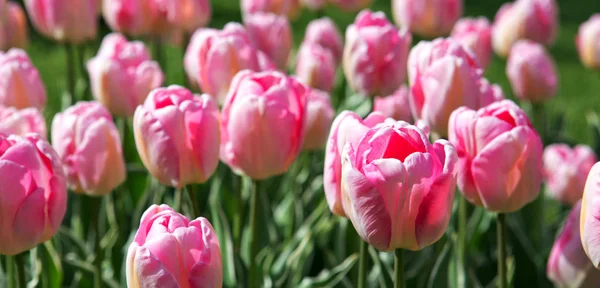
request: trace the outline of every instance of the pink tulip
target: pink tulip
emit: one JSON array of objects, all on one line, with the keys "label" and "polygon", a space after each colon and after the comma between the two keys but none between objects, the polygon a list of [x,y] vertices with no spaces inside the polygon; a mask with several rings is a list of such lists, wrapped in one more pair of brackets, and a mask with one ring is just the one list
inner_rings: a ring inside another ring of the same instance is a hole
[{"label": "pink tulip", "polygon": [[299,80],[310,87],[326,91],[331,91],[335,83],[336,69],[336,63],[331,51],[317,44],[305,42],[300,46],[298,54],[296,57],[296,74]]},{"label": "pink tulip", "polygon": [[580,225],[581,201],[577,201],[573,207],[564,225],[553,246],[547,265],[547,275],[557,287],[598,287],[600,284],[600,272],[594,270],[592,264],[583,250],[580,234]]},{"label": "pink tulip", "polygon": [[410,86],[410,105],[414,117],[423,121],[430,126],[432,130],[444,137],[448,132],[448,123],[451,113],[461,106],[465,106],[476,109],[482,107],[484,103],[480,92],[481,70],[474,55],[457,42],[451,39],[440,39],[429,42],[423,41],[413,48],[409,56],[408,65],[408,70]]},{"label": "pink tulip", "polygon": [[345,12],[352,12],[361,10],[369,7],[374,0],[329,0],[330,2],[331,3],[340,9]]},{"label": "pink tulip", "polygon": [[262,51],[271,58],[279,69],[283,71],[286,68],[288,59],[292,46],[292,35],[290,25],[288,19],[283,16],[279,16],[275,14],[258,12],[247,16],[244,19],[244,23],[250,37],[258,49]]},{"label": "pink tulip", "polygon": [[349,141],[344,147],[342,166],[342,201],[344,209],[359,235],[368,243],[380,250],[388,251],[399,248],[413,250],[420,250],[436,242],[445,232],[451,216],[456,182],[455,176],[456,152],[452,144],[445,140],[440,140],[431,145],[425,133],[418,128],[401,121],[376,126],[370,129],[356,145]]},{"label": "pink tulip", "polygon": [[593,69],[600,69],[600,12],[599,14],[595,14],[587,21],[580,25],[576,40],[576,44],[582,63],[587,67]]},{"label": "pink tulip", "polygon": [[43,109],[46,103],[46,91],[37,69],[34,67],[25,51],[18,49],[12,49],[5,53],[0,52],[0,105],[9,106],[19,109],[30,107],[35,107],[39,109]]},{"label": "pink tulip", "polygon": [[73,0],[66,3],[62,0],[25,0],[25,5],[31,21],[34,27],[39,33],[56,41],[78,44],[86,41],[95,39],[97,31],[97,0]]},{"label": "pink tulip", "polygon": [[501,101],[505,99],[505,97],[502,89],[499,85],[495,84],[491,84],[484,78],[482,78],[479,84],[480,91],[481,95],[481,107],[484,107],[492,103]]},{"label": "pink tulip", "polygon": [[221,104],[225,99],[231,82],[234,76],[240,71],[247,69],[258,71],[264,70],[262,66],[270,62],[266,59],[260,59],[259,53],[245,28],[237,23],[229,23],[221,30],[211,29],[205,28],[197,30],[192,37],[189,45],[185,54],[184,63],[186,74],[193,84],[199,85],[203,92],[211,95],[217,98]]},{"label": "pink tulip", "polygon": [[319,90],[314,89],[309,92],[307,99],[306,120],[306,125],[304,135],[303,150],[321,150],[325,145],[333,119],[335,115],[335,112],[331,104],[329,94]]},{"label": "pink tulip", "polygon": [[363,120],[355,113],[351,111],[343,111],[333,121],[327,142],[325,156],[325,164],[323,176],[325,197],[332,213],[336,215],[346,217],[346,213],[342,205],[341,185],[342,177],[342,153],[344,145],[348,142],[356,145],[369,129],[374,127],[379,124],[383,123],[386,119],[383,115],[377,112],[372,113]]},{"label": "pink tulip", "polygon": [[535,102],[540,102],[550,99],[556,95],[558,86],[558,78],[555,66],[551,57],[540,44],[526,40],[523,40],[516,43],[513,47],[509,56],[507,64],[507,73],[511,86],[517,97]]},{"label": "pink tulip", "polygon": [[596,156],[591,148],[585,145],[579,145],[571,149],[567,144],[554,144],[549,146],[544,150],[543,159],[544,174],[550,196],[557,200],[568,204],[573,205],[582,197],[586,179],[588,174],[592,167],[597,161]]},{"label": "pink tulip", "polygon": [[357,17],[354,23],[349,26],[346,32],[346,45],[344,49],[344,58],[343,63],[345,75],[353,89],[367,96],[382,95],[389,95],[396,91],[403,83],[405,79],[407,58],[411,42],[411,35],[405,30],[398,31],[386,18],[384,13],[380,12],[373,13],[368,10],[363,10]]},{"label": "pink tulip", "polygon": [[77,193],[83,193],[95,196],[101,196],[109,193],[125,181],[126,175],[125,165],[121,149],[121,138],[109,112],[99,102],[79,102],[74,106],[70,107],[63,112],[55,115],[52,124],[51,133],[53,146],[65,166],[65,171],[69,181],[69,186]]},{"label": "pink tulip", "polygon": [[517,0],[514,2],[504,4],[497,13],[494,21],[492,35],[492,45],[496,53],[502,56],[507,56],[516,42],[522,39],[528,39],[532,41],[547,45],[553,43],[555,38],[558,27],[558,7],[555,0]]},{"label": "pink tulip", "polygon": [[389,96],[383,97],[377,97],[375,98],[373,111],[379,112],[387,118],[391,118],[395,120],[400,121],[412,122],[412,116],[409,104],[409,91],[407,85],[402,85],[395,93]]},{"label": "pink tulip", "polygon": [[258,12],[266,12],[284,16],[291,18],[297,17],[299,13],[300,4],[300,0],[241,0],[241,9],[243,13],[244,17]]},{"label": "pink tulip", "polygon": [[220,247],[217,235],[207,218],[200,217],[191,221],[164,204],[159,206],[153,205],[147,209],[142,216],[140,226],[133,241],[128,248],[126,263],[127,287],[197,287],[216,288],[222,286],[223,278],[223,271]]},{"label": "pink tulip", "polygon": [[295,159],[302,146],[306,119],[307,88],[296,80],[279,72],[265,72],[257,73],[249,71],[242,71],[236,75],[222,110],[223,116],[221,124],[221,160],[237,173],[246,175],[253,179],[263,179],[284,173]]},{"label": "pink tulip", "polygon": [[458,186],[466,199],[475,205],[482,206],[493,212],[505,213],[517,211],[527,204],[533,201],[539,194],[542,178],[542,143],[540,137],[532,127],[527,115],[515,104],[509,100],[504,100],[492,104],[477,111],[462,107],[452,113],[449,126],[449,141],[455,145],[459,156],[458,165]]},{"label": "pink tulip", "polygon": [[104,105],[114,114],[118,116],[131,117],[135,111],[136,107],[144,102],[149,92],[162,84],[164,76],[157,62],[151,60],[151,56],[142,42],[127,42],[126,38],[119,34],[114,33],[106,36],[96,56],[88,62],[87,67],[91,82],[94,97]]},{"label": "pink tulip", "polygon": [[0,185],[2,189],[0,193],[0,243],[0,255],[15,255],[28,250],[52,238],[59,229],[66,211],[67,196],[66,181],[61,162],[50,144],[35,134],[29,134],[23,137],[14,135],[8,136],[0,134],[0,164]]},{"label": "pink tulip", "polygon": [[395,20],[398,25],[408,27],[411,32],[426,37],[433,38],[448,35],[456,22],[461,16],[463,12],[463,0],[392,0],[392,11]]},{"label": "pink tulip", "polygon": [[177,86],[171,86],[167,88],[159,88],[152,91],[144,103],[136,109],[133,120],[135,140],[141,160],[152,175],[161,183],[179,188],[189,184],[198,183],[204,183],[214,172],[218,164],[220,131],[219,130],[219,112],[216,102],[208,95],[194,95],[187,89]]},{"label": "pink tulip", "polygon": [[[23,48],[27,45],[28,39],[28,25],[26,16],[24,11],[19,4],[12,2],[7,2],[5,10],[5,22],[4,26],[5,30],[6,42],[4,45],[4,50],[15,47],[18,48]],[[0,48],[2,48],[1,44]]]},{"label": "pink tulip", "polygon": [[24,136],[30,133],[34,133],[38,134],[40,138],[46,139],[46,124],[43,116],[37,108],[27,108],[20,110],[18,110],[13,107],[8,107],[0,106],[0,132],[7,135],[14,134]]},{"label": "pink tulip", "polygon": [[307,26],[304,38],[304,43],[312,43],[317,44],[329,50],[332,54],[336,62],[336,67],[341,62],[343,51],[343,41],[342,36],[337,26],[330,18],[325,17],[320,19],[312,20]]},{"label": "pink tulip", "polygon": [[594,267],[600,270],[600,245],[598,245],[598,240],[600,237],[600,217],[598,217],[600,210],[600,163],[596,163],[589,172],[585,186],[582,201],[580,225],[580,233],[582,245],[584,250]]},{"label": "pink tulip", "polygon": [[102,10],[103,18],[113,31],[135,36],[149,34],[155,21],[152,16],[152,8],[153,0],[103,0]]},{"label": "pink tulip", "polygon": [[326,5],[327,4],[327,0],[301,0],[301,5],[311,10],[319,10],[323,9]]},{"label": "pink tulip", "polygon": [[465,18],[458,21],[452,30],[451,37],[455,40],[471,50],[476,55],[479,62],[483,68],[487,67],[492,57],[491,34],[492,28],[488,20],[482,16],[478,18]]},{"label": "pink tulip", "polygon": [[197,29],[206,26],[209,22],[212,14],[210,0],[178,0],[181,1],[180,8],[180,13],[177,18],[177,27],[183,30],[188,33],[192,33]]}]

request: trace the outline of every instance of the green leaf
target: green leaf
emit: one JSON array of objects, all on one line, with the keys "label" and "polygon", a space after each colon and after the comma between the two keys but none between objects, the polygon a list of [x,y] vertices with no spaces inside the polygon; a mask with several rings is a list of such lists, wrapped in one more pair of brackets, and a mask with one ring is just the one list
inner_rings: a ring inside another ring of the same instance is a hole
[{"label": "green leaf", "polygon": [[298,286],[299,288],[318,287],[333,287],[342,281],[346,275],[352,268],[358,260],[358,254],[354,254],[350,256],[339,265],[330,270],[323,270],[318,276],[314,277],[310,277],[304,278]]},{"label": "green leaf", "polygon": [[43,269],[42,270],[44,282],[44,287],[51,288],[58,288],[62,287],[63,279],[63,270],[60,257],[52,244],[52,240],[49,240],[39,247],[44,249],[39,249],[42,256]]}]

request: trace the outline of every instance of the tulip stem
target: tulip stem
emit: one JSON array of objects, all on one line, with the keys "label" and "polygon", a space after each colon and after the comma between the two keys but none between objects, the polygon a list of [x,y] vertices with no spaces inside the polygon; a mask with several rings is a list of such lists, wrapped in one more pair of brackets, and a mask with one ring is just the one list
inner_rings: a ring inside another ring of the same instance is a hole
[{"label": "tulip stem", "polygon": [[165,75],[167,75],[167,68],[163,58],[164,58],[163,50],[164,48],[162,44],[162,40],[161,37],[157,37],[155,38],[154,39],[154,43],[153,47],[154,57],[153,57],[158,63],[160,67],[164,72]]},{"label": "tulip stem", "polygon": [[103,252],[100,246],[101,239],[100,218],[100,207],[102,203],[103,197],[93,198],[92,211],[92,218],[91,228],[94,229],[94,247],[95,251],[94,265],[95,269],[94,278],[94,287],[97,288],[102,287],[102,270]]},{"label": "tulip stem", "polygon": [[458,242],[457,267],[458,273],[457,277],[458,287],[466,287],[466,220],[467,216],[466,205],[466,201],[464,197],[460,196],[458,206]]},{"label": "tulip stem", "polygon": [[[182,54],[185,55],[188,46],[191,38],[191,36],[188,32],[184,32],[183,34],[182,45]],[[184,87],[191,89],[191,86],[185,70],[182,65],[182,71]]]},{"label": "tulip stem", "polygon": [[186,189],[188,193],[192,207],[193,214],[192,217],[194,219],[201,216],[201,214],[199,210],[195,192],[192,184],[186,186]]},{"label": "tulip stem", "polygon": [[82,100],[90,100],[91,98],[90,96],[89,98],[90,89],[90,85],[89,76],[87,72],[86,63],[85,61],[86,45],[85,43],[78,45],[78,63],[80,71],[81,74],[85,84],[85,88],[83,94],[81,97]]},{"label": "tulip stem", "polygon": [[67,87],[69,95],[69,102],[67,106],[73,105],[76,101],[75,96],[75,69],[74,50],[73,45],[67,42],[65,45],[67,72]]},{"label": "tulip stem", "polygon": [[395,273],[394,280],[394,287],[397,288],[404,288],[405,286],[404,270],[403,249],[396,249],[395,251],[394,266]]},{"label": "tulip stem", "polygon": [[182,209],[182,188],[175,188],[174,191],[174,196],[173,194],[174,200],[173,198],[174,203],[173,208],[177,211],[181,213],[183,212]]},{"label": "tulip stem", "polygon": [[19,287],[25,287],[27,286],[25,274],[25,266],[24,259],[26,252],[21,253],[14,256],[16,267],[16,271],[18,282]]},{"label": "tulip stem", "polygon": [[259,287],[258,274],[256,262],[256,257],[258,253],[258,221],[257,217],[258,215],[257,210],[259,195],[258,184],[256,180],[251,180],[252,184],[251,186],[250,203],[250,227],[251,231],[250,246],[250,250],[248,282],[248,288]]},{"label": "tulip stem", "polygon": [[507,245],[506,241],[507,231],[505,219],[505,214],[501,213],[498,213],[497,218],[497,234],[498,256],[497,260],[498,268],[498,288],[507,288],[507,268],[506,264],[507,250]]},{"label": "tulip stem", "polygon": [[367,242],[366,242],[361,239],[360,241],[359,270],[357,287],[360,288],[366,288],[366,281],[367,267],[368,250],[368,246]]}]

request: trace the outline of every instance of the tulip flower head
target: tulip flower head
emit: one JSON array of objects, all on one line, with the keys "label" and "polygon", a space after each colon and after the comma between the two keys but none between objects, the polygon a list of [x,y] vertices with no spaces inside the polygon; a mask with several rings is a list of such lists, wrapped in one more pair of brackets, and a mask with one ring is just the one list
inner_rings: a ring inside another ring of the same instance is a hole
[{"label": "tulip flower head", "polygon": [[549,193],[550,197],[569,205],[573,205],[582,198],[587,177],[590,170],[597,161],[597,157],[589,146],[583,145],[579,145],[571,149],[567,144],[554,144],[549,146],[544,150],[543,159],[544,175]]},{"label": "tulip flower head", "polygon": [[23,136],[32,133],[38,134],[39,138],[46,139],[46,125],[44,117],[38,109],[34,108],[27,108],[19,110],[13,107],[8,107],[0,106],[0,133],[9,135],[12,134]]},{"label": "tulip flower head", "polygon": [[304,39],[304,43],[312,43],[317,44],[329,50],[332,54],[336,62],[336,67],[341,62],[343,51],[343,39],[338,27],[336,25],[330,18],[324,17],[325,18],[315,19],[309,23],[306,29]]},{"label": "tulip flower head", "polygon": [[146,210],[142,216],[140,226],[133,241],[128,249],[126,261],[126,277],[128,287],[198,287],[217,288],[222,286],[223,278],[223,268],[220,248],[217,235],[209,221],[201,216],[191,221],[164,204],[159,206],[153,205]]},{"label": "tulip flower head", "polygon": [[12,49],[5,53],[0,52],[0,105],[13,107],[20,109],[30,107],[34,107],[39,109],[43,109],[46,103],[46,90],[38,71],[33,65],[26,52],[20,49]]},{"label": "tulip flower head", "polygon": [[576,40],[576,44],[582,64],[591,69],[600,69],[600,14],[595,14],[587,21],[580,25]]},{"label": "tulip flower head", "polygon": [[4,33],[5,39],[4,44],[0,43],[0,50],[7,50],[10,48],[25,48],[28,41],[28,27],[27,18],[23,9],[20,5],[14,2],[7,2],[4,11],[0,7],[0,15],[4,14],[4,24],[0,23],[0,29],[4,26],[4,31],[0,33],[0,35]]},{"label": "tulip flower head", "polygon": [[412,122],[412,116],[409,103],[409,90],[406,85],[402,85],[396,92],[389,96],[385,97],[376,97],[374,101],[374,106],[373,111],[379,112],[387,118],[391,118],[398,121]]},{"label": "tulip flower head", "polygon": [[331,91],[335,83],[336,65],[334,57],[330,50],[318,44],[308,42],[304,42],[300,47],[296,60],[296,74],[299,80],[310,87],[326,91]]},{"label": "tulip flower head", "polygon": [[458,21],[452,30],[451,37],[458,42],[470,49],[477,57],[478,61],[483,68],[487,67],[492,57],[491,34],[492,29],[491,25],[487,19],[483,17],[478,18],[465,18]]},{"label": "tulip flower head", "polygon": [[335,112],[331,104],[329,94],[320,90],[312,89],[308,94],[307,101],[306,122],[303,146],[303,150],[319,150],[324,148],[333,119],[335,115]]},{"label": "tulip flower head", "polygon": [[534,102],[541,102],[550,99],[556,95],[558,87],[558,77],[555,65],[551,57],[540,44],[527,40],[523,40],[516,43],[511,50],[507,64],[507,75],[511,85],[512,89],[517,97]]},{"label": "tulip flower head", "polygon": [[448,35],[456,22],[463,13],[463,0],[392,0],[392,10],[396,23],[400,26],[409,27],[410,32],[426,37],[433,38]]},{"label": "tulip flower head", "polygon": [[33,26],[39,33],[56,41],[78,44],[95,39],[97,32],[98,21],[97,20],[98,10],[97,0],[71,0],[68,4],[61,0],[24,0],[25,6]]},{"label": "tulip flower head", "polygon": [[426,134],[418,128],[402,121],[372,127],[355,145],[348,141],[344,148],[342,166],[342,203],[345,211],[358,233],[366,242],[383,251],[398,249],[420,250],[436,242],[445,232],[449,222],[452,210],[456,180],[455,166],[457,159],[457,154],[452,144],[445,140],[430,143]]},{"label": "tulip flower head", "polygon": [[257,12],[253,14],[249,15],[244,18],[244,23],[249,35],[256,47],[270,57],[279,69],[283,71],[287,66],[288,59],[292,46],[292,35],[290,25],[288,19],[283,16],[270,13]]}]

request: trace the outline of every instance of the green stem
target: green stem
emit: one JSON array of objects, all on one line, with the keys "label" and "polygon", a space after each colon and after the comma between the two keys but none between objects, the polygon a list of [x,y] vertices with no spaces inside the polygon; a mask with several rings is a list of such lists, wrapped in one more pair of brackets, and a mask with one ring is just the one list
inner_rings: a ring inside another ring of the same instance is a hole
[{"label": "green stem", "polygon": [[359,266],[359,270],[357,287],[360,288],[366,288],[367,267],[368,249],[368,244],[364,241],[361,239],[360,245]]},{"label": "green stem", "polygon": [[395,269],[394,278],[394,288],[404,288],[405,286],[404,269],[403,250],[401,249],[396,249],[395,251],[394,264],[394,271]]},{"label": "green stem", "polygon": [[95,269],[94,274],[94,287],[97,288],[103,287],[102,276],[102,270],[103,252],[100,246],[101,239],[100,218],[100,207],[102,203],[103,197],[93,198],[92,210],[93,209],[91,228],[94,229],[94,247],[95,251],[94,265]]},{"label": "green stem", "polygon": [[232,190],[235,195],[237,203],[236,204],[237,208],[233,223],[234,250],[238,254],[240,250],[241,240],[242,224],[242,220],[244,213],[243,192],[240,188],[240,182],[244,179],[230,172],[232,177],[232,184],[233,188]]},{"label": "green stem", "polygon": [[497,262],[498,268],[498,288],[507,288],[507,268],[506,264],[507,250],[506,246],[507,246],[506,239],[507,235],[507,231],[505,219],[505,214],[499,213],[497,216],[497,235],[498,255]]},{"label": "green stem", "polygon": [[91,97],[89,97],[90,91],[90,82],[85,60],[86,48],[86,44],[84,43],[77,46],[78,50],[78,63],[80,71],[81,74],[85,83],[85,87],[82,97],[81,95],[81,99],[87,101],[87,100],[91,100]]},{"label": "green stem", "polygon": [[465,197],[459,196],[458,219],[458,241],[457,262],[458,278],[457,276],[458,287],[466,287],[466,225],[467,219],[466,202]]},{"label": "green stem", "polygon": [[196,193],[193,188],[193,185],[191,184],[186,186],[186,189],[188,193],[192,205],[192,209],[193,213],[192,218],[194,219],[200,216],[201,216],[196,197]]},{"label": "green stem", "polygon": [[[74,105],[76,101],[75,94],[75,63],[74,48],[72,44],[66,42],[65,46],[67,71],[67,87],[70,99],[69,98],[70,103],[66,106]],[[62,107],[65,108],[67,107]]]},{"label": "green stem", "polygon": [[375,97],[368,97],[368,98],[370,102],[370,112],[373,112],[375,107],[374,108],[375,102]]},{"label": "green stem", "polygon": [[258,212],[257,212],[259,197],[258,193],[259,193],[257,181],[251,179],[252,183],[251,187],[250,204],[250,227],[251,231],[250,246],[250,250],[248,286],[250,288],[259,287],[260,278],[259,280],[258,275],[256,261],[256,257],[258,253]]},{"label": "green stem", "polygon": [[174,195],[174,210],[180,212],[180,213],[183,212],[182,209],[182,188],[175,188]]},{"label": "green stem", "polygon": [[15,261],[14,256],[6,256],[6,269],[7,283],[9,288],[14,288],[18,287],[17,274],[16,276],[15,265]]},{"label": "green stem", "polygon": [[163,71],[166,76],[167,74],[167,69],[166,65],[164,61],[164,56],[163,52],[164,49],[161,37],[156,37],[152,40],[154,41],[153,48],[153,54],[154,52],[153,58],[156,60]]}]

